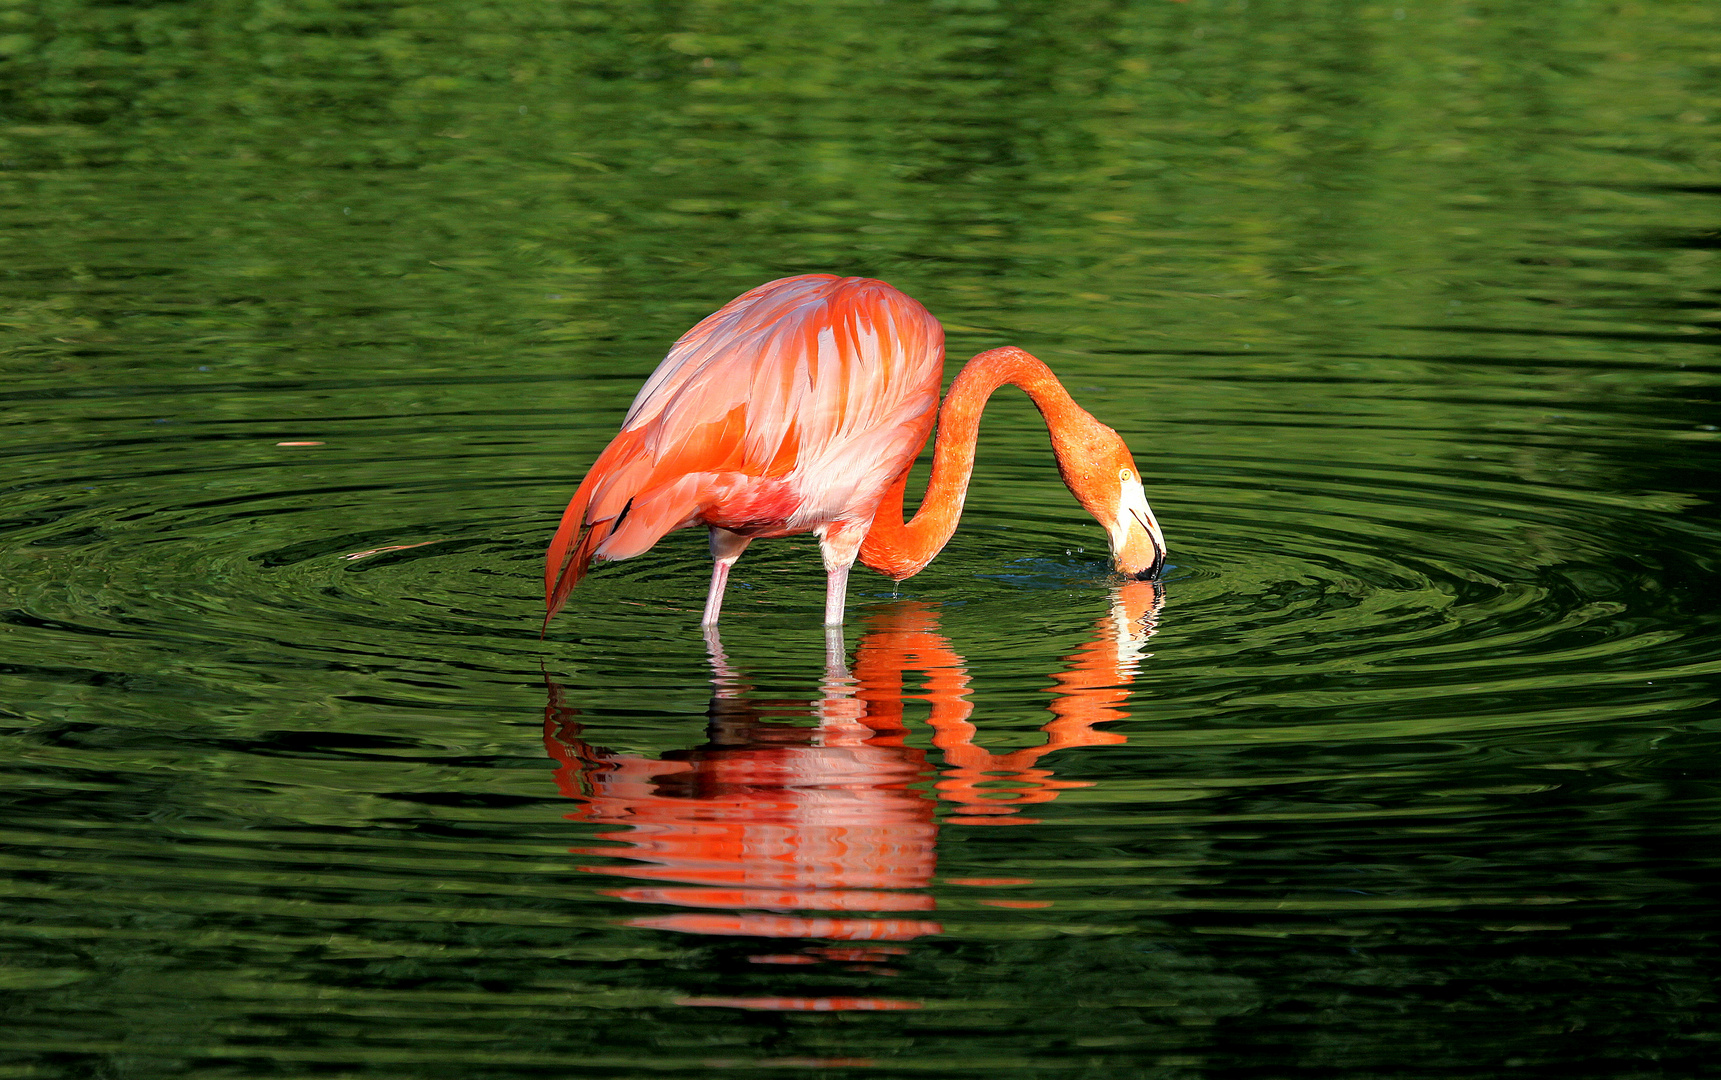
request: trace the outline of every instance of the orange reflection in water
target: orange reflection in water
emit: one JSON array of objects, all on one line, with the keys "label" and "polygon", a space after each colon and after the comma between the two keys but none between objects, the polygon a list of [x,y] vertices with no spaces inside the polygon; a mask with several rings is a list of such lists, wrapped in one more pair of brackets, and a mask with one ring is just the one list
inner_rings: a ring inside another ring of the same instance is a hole
[{"label": "orange reflection in water", "polygon": [[[632,848],[578,848],[575,853],[629,858],[635,865],[584,868],[591,872],[631,879],[638,884],[605,891],[624,900],[684,909],[630,920],[628,926],[694,933],[865,942],[903,941],[942,932],[941,923],[922,916],[937,906],[929,891],[936,865],[936,837],[941,825],[1029,824],[1020,807],[1049,801],[1089,782],[1060,780],[1038,762],[1056,750],[1124,743],[1126,737],[1094,727],[1130,715],[1122,709],[1163,599],[1156,582],[1121,585],[1097,633],[1056,671],[1044,744],[995,755],[976,745],[965,663],[939,631],[934,607],[903,601],[869,618],[849,671],[838,660],[827,673],[812,725],[783,723],[781,717],[808,715],[806,704],[750,700],[713,634],[710,639],[715,679],[706,744],[652,758],[610,751],[584,741],[577,713],[552,681],[544,735],[561,791],[581,804],[571,818],[629,828],[598,835]],[[690,998],[686,1003],[776,1009],[886,1009],[917,1006],[885,998]],[[856,949],[827,947],[756,958],[761,963],[791,964],[849,959],[863,965],[904,951],[887,945]],[[928,722],[941,765],[905,742],[904,698],[930,702]],[[925,673],[922,693],[904,695],[904,672]],[[956,879],[972,885],[1031,883],[1028,879]],[[992,901],[995,906],[1045,906],[1043,901]],[[936,817],[940,800],[957,811]]]}]

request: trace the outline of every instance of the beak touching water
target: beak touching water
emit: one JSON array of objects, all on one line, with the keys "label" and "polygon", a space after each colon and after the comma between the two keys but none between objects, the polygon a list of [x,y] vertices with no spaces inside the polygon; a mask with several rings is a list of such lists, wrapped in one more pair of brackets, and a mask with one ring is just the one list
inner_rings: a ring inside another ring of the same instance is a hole
[{"label": "beak touching water", "polygon": [[1163,535],[1146,499],[1145,492],[1139,480],[1130,479],[1122,483],[1116,519],[1106,524],[1116,569],[1120,572],[1141,580],[1156,578],[1162,569],[1166,550]]}]

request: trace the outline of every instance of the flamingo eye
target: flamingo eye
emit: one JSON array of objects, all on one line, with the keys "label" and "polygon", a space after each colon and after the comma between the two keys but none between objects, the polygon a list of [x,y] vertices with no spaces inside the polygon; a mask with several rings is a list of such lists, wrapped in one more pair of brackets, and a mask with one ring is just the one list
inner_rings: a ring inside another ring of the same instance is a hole
[{"label": "flamingo eye", "polygon": [[1127,483],[1134,479],[1134,473],[1128,468],[1124,468],[1120,470],[1119,476],[1121,481]]}]

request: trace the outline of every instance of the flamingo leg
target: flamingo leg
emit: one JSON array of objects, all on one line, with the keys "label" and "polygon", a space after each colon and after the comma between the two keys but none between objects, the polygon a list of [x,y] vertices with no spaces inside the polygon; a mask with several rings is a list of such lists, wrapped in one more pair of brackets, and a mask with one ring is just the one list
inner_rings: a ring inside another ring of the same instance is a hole
[{"label": "flamingo leg", "polygon": [[709,530],[711,555],[715,561],[706,604],[702,620],[702,626],[713,627],[718,623],[724,594],[730,569],[748,545],[751,538],[712,525]]},{"label": "flamingo leg", "polygon": [[844,622],[845,614],[847,581],[852,564],[844,564],[827,571],[827,592],[824,624],[828,627],[840,626]]},{"label": "flamingo leg", "polygon": [[827,574],[827,591],[825,621],[827,627],[840,626],[844,621],[848,575],[857,556],[865,533],[865,525],[847,522],[832,522],[814,531],[820,542]]}]

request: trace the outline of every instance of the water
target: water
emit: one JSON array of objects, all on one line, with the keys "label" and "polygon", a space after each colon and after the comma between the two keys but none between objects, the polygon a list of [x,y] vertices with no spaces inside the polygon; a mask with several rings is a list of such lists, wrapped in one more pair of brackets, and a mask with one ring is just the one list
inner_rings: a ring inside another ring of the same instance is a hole
[{"label": "water", "polygon": [[[0,1077],[1000,1075],[1014,1077],[1696,1077],[1716,1052],[1717,609],[1717,15],[1710,4],[1253,2],[357,5],[5,8],[0,210],[0,842]],[[901,587],[858,575],[841,665],[826,667],[817,550],[807,539],[758,543],[739,564],[719,642],[696,628],[708,562],[691,533],[593,575],[541,641],[539,558],[566,498],[670,340],[725,299],[770,277],[815,270],[883,277],[922,300],[948,327],[953,361],[1006,342],[1033,350],[1133,446],[1173,552],[1162,587],[1111,583],[1101,533],[1060,486],[1034,412],[1011,390],[992,402],[964,524],[940,559]]]}]

